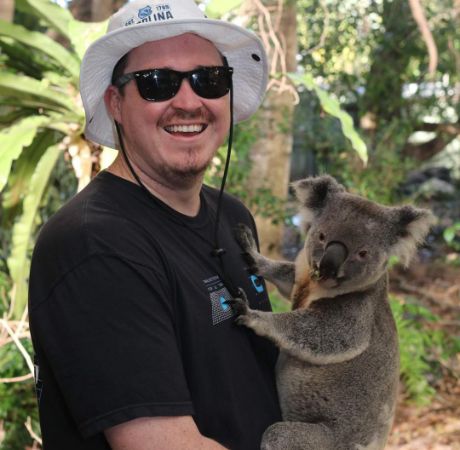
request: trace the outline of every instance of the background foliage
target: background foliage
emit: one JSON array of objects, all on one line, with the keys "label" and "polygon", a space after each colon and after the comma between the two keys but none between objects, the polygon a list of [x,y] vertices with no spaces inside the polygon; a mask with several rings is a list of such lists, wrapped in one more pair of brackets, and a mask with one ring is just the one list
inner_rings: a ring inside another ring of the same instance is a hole
[{"label": "background foliage", "polygon": [[[421,5],[436,43],[439,58],[436,71],[427,73],[430,62],[426,46],[406,0],[299,0],[295,3],[297,14],[297,71],[289,77],[299,98],[292,126],[291,180],[328,171],[351,189],[377,201],[389,204],[402,201],[413,201],[432,208],[440,219],[422,256],[460,267],[460,208],[459,195],[460,163],[460,35],[460,3],[456,0],[423,1]],[[38,228],[101,168],[112,153],[85,140],[83,133],[84,116],[78,93],[78,73],[82,55],[89,42],[103,32],[105,25],[76,21],[68,11],[49,0],[15,0],[14,21],[0,21],[0,182],[2,209],[0,235],[0,316],[16,331],[20,330],[20,342],[30,356],[31,348],[25,326],[29,259]],[[436,382],[442,374],[441,364],[459,351],[458,335],[448,336],[434,326],[441,320],[419,298],[393,295],[392,306],[400,334],[402,374],[406,400],[424,404],[434,395]],[[261,137],[258,116],[236,128],[228,189],[249,205],[255,214],[269,218],[280,225],[286,224],[286,238],[281,249],[286,255],[294,256],[302,239],[298,232],[291,198],[282,199],[274,195],[269,185],[248,190],[255,173],[251,169],[253,148]],[[23,449],[34,441],[30,434],[38,433],[33,384],[29,374],[28,380],[0,384],[0,443],[0,449]],[[0,379],[7,380],[28,376],[30,365],[2,327],[0,333]],[[243,16],[250,1],[213,0],[207,3],[209,16],[231,18]],[[206,178],[209,183],[219,186],[225,153],[223,148]],[[287,310],[288,306],[275,292],[272,299],[275,310]],[[73,0],[70,6],[75,15],[91,0]],[[258,17],[248,20],[254,30],[262,31]],[[291,124],[282,122],[282,132],[291,131]],[[278,81],[286,74],[274,73],[271,78]],[[268,11],[272,11],[274,2],[265,1]],[[23,425],[31,417],[31,432]]]}]

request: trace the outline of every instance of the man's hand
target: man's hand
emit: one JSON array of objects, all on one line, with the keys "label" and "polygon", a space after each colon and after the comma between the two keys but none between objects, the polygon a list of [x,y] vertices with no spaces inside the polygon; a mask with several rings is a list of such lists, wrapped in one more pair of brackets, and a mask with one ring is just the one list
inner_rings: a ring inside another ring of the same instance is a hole
[{"label": "man's hand", "polygon": [[105,435],[110,445],[113,450],[182,450],[186,449],[213,450],[224,450],[225,448],[216,442],[201,435],[192,417],[190,416],[181,416],[179,417],[144,417],[132,420],[110,428],[105,431]]}]

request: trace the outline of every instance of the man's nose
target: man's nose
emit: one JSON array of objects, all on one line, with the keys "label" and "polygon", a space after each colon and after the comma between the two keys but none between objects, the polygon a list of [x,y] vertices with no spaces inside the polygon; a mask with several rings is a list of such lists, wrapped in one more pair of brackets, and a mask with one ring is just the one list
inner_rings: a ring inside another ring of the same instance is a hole
[{"label": "man's nose", "polygon": [[175,108],[185,110],[194,110],[202,106],[202,101],[201,97],[196,94],[193,90],[188,80],[183,78],[179,90],[172,100],[171,105]]}]

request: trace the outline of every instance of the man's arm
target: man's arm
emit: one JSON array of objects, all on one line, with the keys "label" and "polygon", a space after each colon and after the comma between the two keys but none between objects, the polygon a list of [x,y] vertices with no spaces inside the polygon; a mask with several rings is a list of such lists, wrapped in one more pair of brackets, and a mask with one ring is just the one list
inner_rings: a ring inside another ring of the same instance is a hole
[{"label": "man's arm", "polygon": [[181,450],[185,449],[214,450],[224,450],[225,448],[216,442],[201,435],[192,417],[190,416],[181,416],[179,417],[144,417],[132,420],[110,428],[104,432],[107,439],[110,445],[113,450]]}]

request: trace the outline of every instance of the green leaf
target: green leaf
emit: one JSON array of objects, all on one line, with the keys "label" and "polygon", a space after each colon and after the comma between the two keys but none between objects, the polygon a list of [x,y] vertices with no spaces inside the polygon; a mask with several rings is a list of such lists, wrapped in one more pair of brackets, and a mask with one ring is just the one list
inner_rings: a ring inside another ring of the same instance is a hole
[{"label": "green leaf", "polygon": [[448,243],[450,243],[454,240],[456,233],[456,232],[453,227],[449,227],[451,228],[446,228],[443,233],[444,240]]},{"label": "green leaf", "polygon": [[[29,116],[34,114],[34,110],[29,109],[25,108],[4,108],[0,116],[0,129],[6,127],[4,126],[9,126],[20,119],[24,117]],[[3,106],[6,105],[2,102]]]},{"label": "green leaf", "polygon": [[65,37],[70,40],[69,31],[69,23],[73,18],[70,12],[66,9],[49,0],[15,0],[16,8],[24,12],[33,14],[40,18],[48,25],[60,33]]},{"label": "green leaf", "polygon": [[313,78],[310,74],[290,74],[290,78],[298,85],[303,85],[309,90],[313,90],[316,94],[325,112],[335,117],[340,121],[344,135],[349,139],[354,149],[365,165],[367,163],[368,157],[367,146],[356,130],[355,130],[352,118],[348,113],[341,109],[340,104],[337,100],[324,90],[317,86]]},{"label": "green leaf", "polygon": [[238,7],[242,4],[242,0],[212,0],[207,4],[205,12],[207,16],[211,18],[221,18],[225,14]]},{"label": "green leaf", "polygon": [[81,61],[83,56],[90,44],[100,37],[105,34],[108,24],[108,20],[101,22],[95,22],[89,23],[75,20],[71,20],[69,23],[69,36],[72,44]]},{"label": "green leaf", "polygon": [[13,228],[12,237],[12,252],[7,262],[11,277],[14,283],[13,291],[14,301],[14,306],[12,318],[18,320],[22,315],[27,304],[27,282],[29,273],[30,263],[29,253],[32,236],[35,228],[35,221],[42,197],[46,188],[52,171],[61,153],[57,145],[48,148],[38,163],[30,181],[28,192],[23,203],[23,213],[20,219]]},{"label": "green leaf", "polygon": [[24,119],[7,129],[3,129],[0,133],[0,190],[2,190],[6,183],[11,169],[12,162],[20,156],[23,149],[31,144],[39,128],[45,126],[50,122],[50,118],[46,116],[31,116]]},{"label": "green leaf", "polygon": [[30,13],[31,12],[43,20],[48,25],[56,30],[68,39],[75,50],[78,57],[81,60],[86,50],[91,43],[105,33],[107,28],[108,20],[96,23],[91,23],[75,20],[67,8],[63,8],[49,0],[16,0],[16,6],[19,2],[19,9]]},{"label": "green leaf", "polygon": [[[32,110],[28,115],[32,114],[37,114],[37,110],[50,110],[54,106],[37,99],[31,98],[26,98],[26,95],[24,93],[20,98],[19,96],[11,97],[3,97],[0,92],[0,102],[2,106],[9,106],[14,108],[28,110],[26,109]],[[55,110],[59,111],[59,107],[55,106],[54,107]],[[1,92],[1,86],[0,89]]]},{"label": "green leaf", "polygon": [[[75,105],[68,96],[62,92],[65,88],[64,86],[60,87],[61,92],[58,91],[58,87],[53,85],[45,78],[39,81],[30,77],[4,72],[0,72],[0,96],[7,98],[16,98],[26,102],[30,107],[36,100],[38,103],[37,107],[42,107],[60,111],[63,108],[70,111],[75,110]],[[20,105],[19,101],[16,105]],[[12,103],[4,102],[8,104]]]},{"label": "green leaf", "polygon": [[45,34],[38,32],[30,31],[20,25],[10,23],[0,19],[0,35],[6,36],[12,38],[21,43],[45,54],[50,58],[57,62],[63,68],[68,71],[76,80],[79,75],[79,63],[75,57],[61,45],[49,37]]},{"label": "green leaf", "polygon": [[304,86],[309,90],[316,90],[317,86],[311,74],[306,73],[301,75],[296,73],[292,73],[288,75],[293,81],[295,84]]},{"label": "green leaf", "polygon": [[0,36],[0,52],[6,57],[4,66],[9,71],[19,72],[37,79],[40,79],[44,70],[56,70],[56,63],[45,55],[39,52],[31,51],[30,48],[8,37]]},{"label": "green leaf", "polygon": [[457,235],[460,237],[460,222],[457,222],[452,225],[451,226],[446,228],[443,233],[443,237],[446,243],[451,244],[453,243]]},{"label": "green leaf", "polygon": [[56,144],[58,140],[62,140],[62,134],[49,129],[45,129],[37,133],[31,145],[25,149],[15,163],[14,170],[10,175],[8,179],[8,189],[2,194],[3,206],[5,209],[9,209],[19,204],[22,200],[27,191],[32,176],[38,163],[46,150],[52,145]]}]

